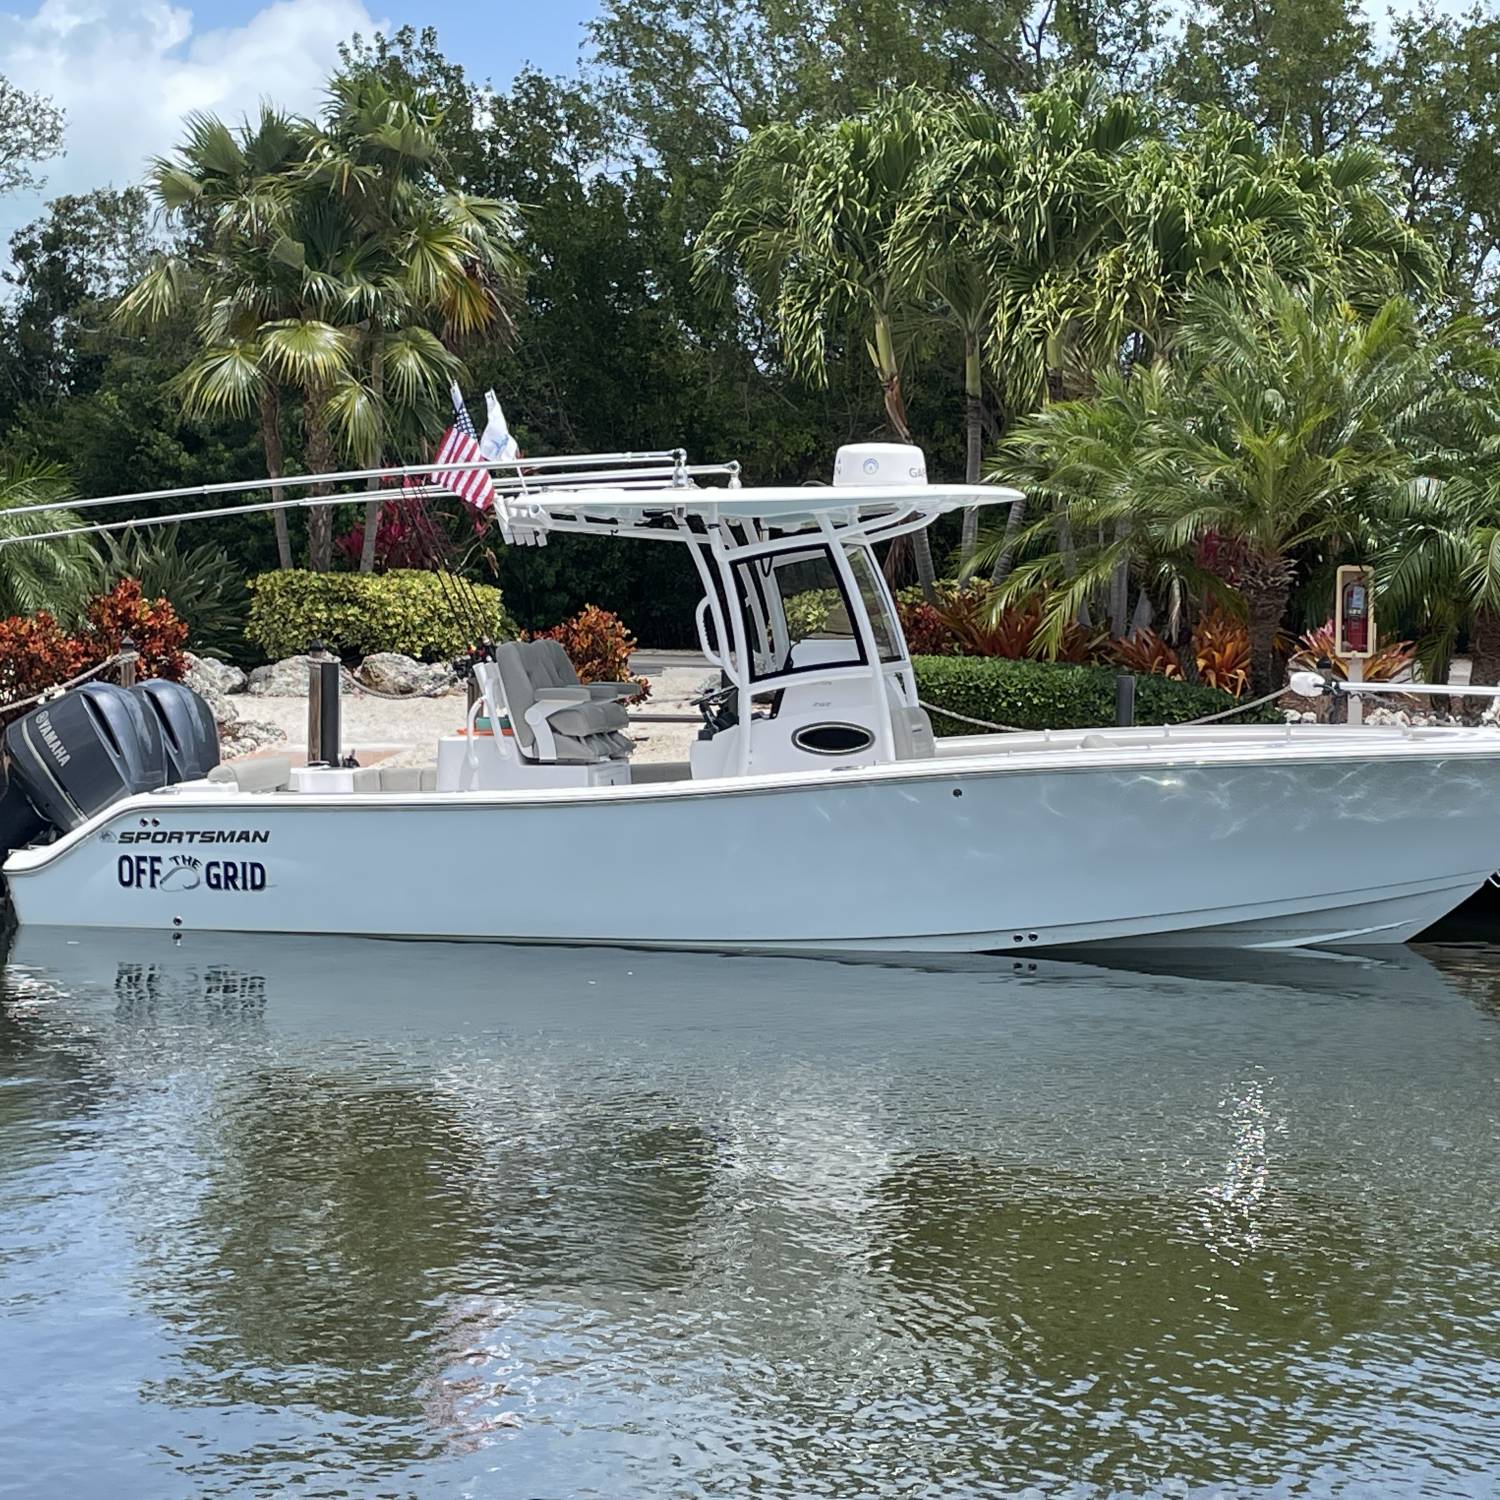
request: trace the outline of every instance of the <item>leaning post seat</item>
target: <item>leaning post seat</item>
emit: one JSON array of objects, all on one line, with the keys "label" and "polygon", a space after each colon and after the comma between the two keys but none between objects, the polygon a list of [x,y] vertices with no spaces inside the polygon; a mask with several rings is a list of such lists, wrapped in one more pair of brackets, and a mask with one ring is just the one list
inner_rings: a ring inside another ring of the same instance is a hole
[{"label": "leaning post seat", "polygon": [[519,755],[529,763],[582,764],[628,757],[633,745],[624,732],[629,719],[617,696],[626,685],[597,685],[612,690],[606,696],[581,685],[562,646],[553,640],[524,643],[504,643],[496,649],[493,674],[483,674],[498,688],[504,704],[491,704],[491,709],[508,717]]}]

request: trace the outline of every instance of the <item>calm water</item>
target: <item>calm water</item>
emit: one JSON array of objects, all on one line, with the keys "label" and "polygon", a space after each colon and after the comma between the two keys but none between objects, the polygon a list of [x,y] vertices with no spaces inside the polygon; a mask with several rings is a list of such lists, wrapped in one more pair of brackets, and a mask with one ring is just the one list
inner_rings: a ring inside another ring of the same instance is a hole
[{"label": "calm water", "polygon": [[1382,962],[1293,955],[1169,973],[1002,961],[924,967],[336,941],[23,934],[11,953],[0,1010],[0,1491],[39,1496],[988,1496],[1494,1496],[1500,1477],[1500,951],[1426,950]]}]

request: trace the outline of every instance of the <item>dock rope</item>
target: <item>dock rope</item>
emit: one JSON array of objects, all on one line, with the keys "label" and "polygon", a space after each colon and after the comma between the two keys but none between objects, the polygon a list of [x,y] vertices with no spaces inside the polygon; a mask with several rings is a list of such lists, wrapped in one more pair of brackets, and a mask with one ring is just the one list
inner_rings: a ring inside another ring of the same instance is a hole
[{"label": "dock rope", "polygon": [[434,698],[450,695],[459,685],[458,680],[409,693],[393,693],[375,689],[362,681],[346,667],[340,666],[341,677],[346,686],[351,686],[360,693],[387,701],[406,702],[424,698]]}]

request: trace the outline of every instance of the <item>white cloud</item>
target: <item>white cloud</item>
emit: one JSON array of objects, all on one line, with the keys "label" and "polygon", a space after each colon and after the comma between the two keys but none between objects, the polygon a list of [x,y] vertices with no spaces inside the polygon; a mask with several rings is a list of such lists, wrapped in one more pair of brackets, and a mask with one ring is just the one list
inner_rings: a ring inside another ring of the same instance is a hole
[{"label": "white cloud", "polygon": [[[21,87],[48,95],[66,111],[66,155],[47,165],[46,197],[139,180],[152,156],[167,152],[178,139],[184,113],[206,109],[233,120],[256,111],[262,98],[292,110],[311,110],[317,103],[340,41],[382,27],[360,0],[275,0],[239,26],[200,29],[191,10],[156,0],[45,0],[32,16],[0,12],[0,72]],[[0,203],[0,237],[36,215],[40,198],[17,194]]]}]

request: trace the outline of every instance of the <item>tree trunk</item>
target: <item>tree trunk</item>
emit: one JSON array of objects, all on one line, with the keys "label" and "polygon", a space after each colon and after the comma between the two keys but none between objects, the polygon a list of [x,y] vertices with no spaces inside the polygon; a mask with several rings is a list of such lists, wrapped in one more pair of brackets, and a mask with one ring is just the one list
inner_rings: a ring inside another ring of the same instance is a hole
[{"label": "tree trunk", "polygon": [[[1127,554],[1114,567],[1111,580],[1110,605],[1111,636],[1119,640],[1124,637],[1128,629],[1130,561]],[[1121,520],[1117,523],[1116,540],[1124,544],[1128,536],[1128,522]]]},{"label": "tree trunk", "polygon": [[[1500,615],[1482,610],[1475,613],[1469,631],[1470,683],[1475,686],[1500,686]],[[1493,700],[1475,697],[1461,700],[1464,714],[1481,715],[1493,706]]]},{"label": "tree trunk", "polygon": [[1277,646],[1277,639],[1290,595],[1291,577],[1284,563],[1266,570],[1267,577],[1244,583],[1243,589],[1247,600],[1247,617],[1250,652],[1250,685],[1252,697],[1260,697],[1284,685],[1284,669]]},{"label": "tree trunk", "polygon": [[[1053,521],[1065,578],[1071,582],[1078,575],[1077,554],[1071,526],[1071,519],[1066,503],[1059,500],[1054,502]],[[1082,600],[1079,605],[1075,622],[1084,629],[1092,629],[1092,617],[1087,600]]]},{"label": "tree trunk", "polygon": [[[274,386],[267,386],[261,393],[259,408],[260,431],[268,477],[274,479],[282,477],[284,472],[284,455],[280,429],[280,407],[279,394]],[[287,516],[284,510],[272,511],[278,558],[278,567],[283,570],[290,569],[293,564]],[[272,491],[272,500],[282,499],[281,491]]]},{"label": "tree trunk", "polygon": [[1469,634],[1470,638],[1471,683],[1476,686],[1500,686],[1500,615],[1480,610],[1474,616]]},{"label": "tree trunk", "polygon": [[[359,567],[360,573],[372,573],[375,565],[377,540],[382,501],[377,498],[366,502],[364,514],[364,526]],[[371,355],[371,385],[378,408],[383,408],[383,350],[377,339]],[[385,463],[384,441],[376,454],[374,467],[380,467]],[[378,496],[381,488],[379,481],[375,479],[368,487],[371,494]]]},{"label": "tree trunk", "polygon": [[[971,334],[965,334],[966,441],[966,484],[977,485],[981,479],[983,436],[983,403],[982,370],[978,340]],[[969,506],[963,513],[960,554],[960,575],[966,577],[978,542],[979,506]]]},{"label": "tree trunk", "polygon": [[[306,454],[309,470],[315,474],[332,472],[334,464],[332,435],[321,413],[322,393],[312,392],[305,398],[304,415],[306,438]],[[309,565],[315,571],[329,571],[332,559],[333,508],[325,504],[308,508]],[[329,494],[329,487],[325,484],[311,486],[312,494],[321,496]]]},{"label": "tree trunk", "polygon": [[[899,368],[889,321],[885,314],[877,312],[875,326],[875,342],[870,351],[881,382],[887,418],[901,441],[910,443],[911,437],[901,385]],[[937,604],[936,575],[927,530],[924,528],[912,534],[913,553],[924,598],[929,604]]]},{"label": "tree trunk", "polygon": [[999,584],[1007,578],[1013,566],[1017,535],[1024,520],[1027,501],[1023,498],[1010,504],[1001,546],[992,571],[992,583]]}]

